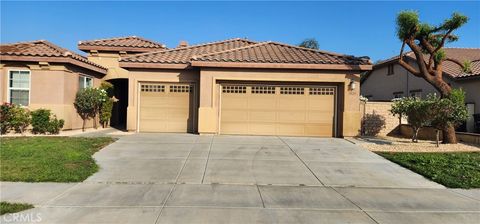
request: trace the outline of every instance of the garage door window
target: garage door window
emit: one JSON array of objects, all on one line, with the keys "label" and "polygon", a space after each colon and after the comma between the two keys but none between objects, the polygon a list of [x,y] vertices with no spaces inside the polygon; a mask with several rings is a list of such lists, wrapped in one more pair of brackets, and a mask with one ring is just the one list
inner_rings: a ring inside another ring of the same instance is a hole
[{"label": "garage door window", "polygon": [[334,95],[335,89],[333,88],[310,88],[309,90],[309,94],[312,95]]},{"label": "garage door window", "polygon": [[146,85],[141,85],[141,91],[144,92],[165,92],[165,86],[163,85],[152,85],[144,84]]},{"label": "garage door window", "polygon": [[275,94],[275,87],[271,86],[253,86],[251,90],[251,93],[254,94]]},{"label": "garage door window", "polygon": [[291,95],[303,95],[304,93],[304,88],[302,87],[281,87],[280,90],[280,94]]},{"label": "garage door window", "polygon": [[246,86],[223,86],[222,91],[224,93],[246,93]]},{"label": "garage door window", "polygon": [[170,92],[182,93],[186,93],[191,92],[191,86],[185,85],[171,85],[169,91],[170,89]]}]

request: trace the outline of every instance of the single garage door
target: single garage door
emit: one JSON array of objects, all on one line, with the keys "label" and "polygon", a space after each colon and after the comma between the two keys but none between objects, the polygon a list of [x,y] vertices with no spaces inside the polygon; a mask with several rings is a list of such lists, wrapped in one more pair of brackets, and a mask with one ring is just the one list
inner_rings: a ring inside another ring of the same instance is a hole
[{"label": "single garage door", "polygon": [[336,87],[328,86],[291,86],[269,85],[222,85],[221,94],[220,133],[225,134],[268,135],[303,136],[319,136],[330,137],[335,136],[335,103]]},{"label": "single garage door", "polygon": [[155,83],[142,83],[140,86],[139,113],[139,132],[194,132],[195,104],[193,86],[192,84],[177,84]]}]

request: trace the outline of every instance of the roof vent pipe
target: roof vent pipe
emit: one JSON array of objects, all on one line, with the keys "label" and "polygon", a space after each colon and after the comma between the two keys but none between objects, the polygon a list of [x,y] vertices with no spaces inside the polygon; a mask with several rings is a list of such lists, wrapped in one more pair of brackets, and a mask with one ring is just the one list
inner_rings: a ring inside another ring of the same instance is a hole
[{"label": "roof vent pipe", "polygon": [[188,43],[186,41],[182,40],[181,42],[180,40],[179,46],[178,44],[177,48],[186,47],[188,46]]}]

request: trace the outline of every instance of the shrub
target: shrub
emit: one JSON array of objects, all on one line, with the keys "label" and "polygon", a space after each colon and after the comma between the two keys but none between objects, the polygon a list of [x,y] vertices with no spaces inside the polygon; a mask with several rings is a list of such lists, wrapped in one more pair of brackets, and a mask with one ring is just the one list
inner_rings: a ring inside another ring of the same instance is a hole
[{"label": "shrub", "polygon": [[114,100],[113,101],[114,93],[114,87],[111,83],[107,82],[102,82],[99,89],[100,89],[101,105],[99,109],[99,112],[100,122],[105,129],[106,125],[107,127],[109,122],[112,115],[112,112]]},{"label": "shrub", "polygon": [[31,112],[32,120],[31,119],[32,127],[32,132],[35,134],[39,133],[42,134],[50,133],[51,134],[58,134],[64,124],[64,120],[62,119],[57,119],[56,115],[53,115],[50,110],[46,109],[38,109],[36,110]]},{"label": "shrub", "polygon": [[22,134],[27,128],[30,124],[31,120],[30,115],[30,111],[17,105],[14,105],[11,110],[11,120],[10,125],[13,130],[17,133],[21,133]]},{"label": "shrub", "polygon": [[0,107],[0,132],[1,134],[5,134],[10,130],[11,126],[10,121],[11,123],[11,110],[13,106],[12,104],[7,103],[3,103]]},{"label": "shrub", "polygon": [[414,97],[408,97],[395,100],[390,111],[393,115],[406,116],[408,122],[413,128],[412,142],[418,142],[418,133],[421,128],[425,126],[430,125],[433,119],[433,114],[431,110],[432,104],[433,102],[429,100],[422,100],[418,98]]},{"label": "shrub", "polygon": [[15,104],[4,103],[0,107],[0,118],[1,134],[5,134],[9,132],[12,128],[16,133],[23,133],[30,124],[30,113],[27,109]]},{"label": "shrub", "polygon": [[457,127],[463,122],[468,119],[468,111],[464,101],[465,97],[465,92],[461,89],[452,89],[452,92],[448,96],[444,98],[440,98],[433,95],[428,96],[428,100],[433,101],[431,109],[433,114],[435,115],[432,121],[432,124],[435,128],[443,130],[449,126]]}]

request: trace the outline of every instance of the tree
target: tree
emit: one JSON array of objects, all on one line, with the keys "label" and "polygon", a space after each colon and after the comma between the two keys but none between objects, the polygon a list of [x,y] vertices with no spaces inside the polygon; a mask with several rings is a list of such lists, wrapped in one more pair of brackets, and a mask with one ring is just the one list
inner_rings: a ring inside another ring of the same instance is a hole
[{"label": "tree", "polygon": [[[435,88],[440,93],[442,98],[448,97],[453,89],[443,80],[443,72],[442,68],[443,62],[447,60],[455,63],[465,70],[466,63],[447,57],[443,49],[445,43],[455,41],[459,38],[452,33],[468,21],[467,17],[458,13],[453,13],[451,18],[447,19],[441,24],[437,26],[431,25],[427,23],[420,23],[418,13],[414,11],[403,11],[398,14],[396,22],[397,24],[397,36],[402,42],[398,63],[410,73],[415,76],[423,78]],[[442,129],[443,135],[443,143],[457,143],[454,126],[449,124]],[[404,61],[404,50],[406,44],[414,54],[418,69]]]},{"label": "tree", "polygon": [[297,46],[307,48],[314,49],[318,50],[319,49],[319,45],[317,40],[314,38],[309,38],[304,40]]},{"label": "tree", "polygon": [[412,142],[418,142],[418,134],[421,128],[431,124],[434,115],[430,109],[432,106],[432,101],[424,100],[414,97],[408,97],[395,100],[390,111],[394,115],[398,115],[401,117],[407,117],[407,120],[413,129]]},{"label": "tree", "polygon": [[82,130],[83,131],[85,131],[85,125],[87,120],[95,117],[99,107],[98,104],[98,90],[93,88],[86,88],[77,92],[74,104],[75,109],[76,109],[79,116],[83,119]]}]

